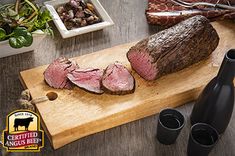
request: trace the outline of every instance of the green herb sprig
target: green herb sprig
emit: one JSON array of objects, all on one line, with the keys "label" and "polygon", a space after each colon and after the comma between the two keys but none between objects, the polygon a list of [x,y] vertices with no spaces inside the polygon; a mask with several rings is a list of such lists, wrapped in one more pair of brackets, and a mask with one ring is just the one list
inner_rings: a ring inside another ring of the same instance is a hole
[{"label": "green herb sprig", "polygon": [[39,7],[33,0],[16,0],[15,4],[10,4],[0,5],[0,41],[7,40],[9,40],[9,43],[11,47],[16,48],[20,48],[26,46],[26,47],[31,45],[33,41],[32,36],[32,32],[36,31],[37,30],[41,30],[45,33],[51,35],[53,35],[53,31],[49,25],[48,22],[52,20],[50,13],[50,12],[43,7]]}]

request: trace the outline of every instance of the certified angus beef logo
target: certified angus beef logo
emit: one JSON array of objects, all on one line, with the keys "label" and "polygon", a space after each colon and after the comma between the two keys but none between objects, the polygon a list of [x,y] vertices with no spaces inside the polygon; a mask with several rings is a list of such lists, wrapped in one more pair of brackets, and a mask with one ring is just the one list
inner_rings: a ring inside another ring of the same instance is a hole
[{"label": "certified angus beef logo", "polygon": [[36,151],[40,151],[40,150],[44,145],[44,133],[40,128],[40,120],[39,115],[31,111],[27,110],[18,110],[11,113],[7,116],[6,123],[6,129],[3,133],[3,146],[9,151],[17,152],[18,151],[24,151],[28,152],[32,151],[32,152]]}]

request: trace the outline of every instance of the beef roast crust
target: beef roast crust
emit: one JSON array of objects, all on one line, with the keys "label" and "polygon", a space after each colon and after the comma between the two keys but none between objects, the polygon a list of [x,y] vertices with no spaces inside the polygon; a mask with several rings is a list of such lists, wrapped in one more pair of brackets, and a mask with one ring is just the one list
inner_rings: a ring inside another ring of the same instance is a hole
[{"label": "beef roast crust", "polygon": [[[219,37],[216,31],[209,22],[207,18],[203,16],[198,15],[188,19],[168,29],[164,30],[145,39],[139,42],[128,51],[127,57],[131,64],[133,69],[142,77],[147,80],[153,80],[158,78],[164,75],[175,72],[181,70],[206,58],[215,50],[218,45],[219,41]],[[148,60],[151,64],[152,69],[144,69],[152,72],[152,76],[143,73],[136,62],[131,57],[135,52],[138,55],[148,55]]]}]

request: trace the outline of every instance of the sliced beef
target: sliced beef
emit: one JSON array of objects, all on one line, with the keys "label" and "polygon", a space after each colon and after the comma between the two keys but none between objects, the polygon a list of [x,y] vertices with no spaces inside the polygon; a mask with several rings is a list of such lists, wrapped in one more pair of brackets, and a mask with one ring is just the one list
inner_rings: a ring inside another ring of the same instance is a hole
[{"label": "sliced beef", "polygon": [[68,79],[77,86],[86,90],[90,92],[96,93],[99,94],[103,93],[103,90],[101,88],[101,81],[103,73],[103,70],[99,69],[77,69],[67,75]]},{"label": "sliced beef", "polygon": [[147,80],[153,80],[167,74],[175,72],[187,67],[202,60],[207,58],[216,48],[219,42],[219,37],[216,31],[209,22],[204,16],[194,16],[168,29],[166,29],[143,40],[139,42],[128,51],[127,57],[133,69],[142,77]]},{"label": "sliced beef", "polygon": [[47,84],[52,87],[54,88],[58,88],[62,89],[63,88],[70,89],[72,88],[72,84],[67,77],[67,74],[73,71],[78,67],[75,62],[73,62],[64,57],[60,57],[52,62],[47,68],[44,73],[44,78]]},{"label": "sliced beef", "polygon": [[133,77],[130,73],[127,68],[120,63],[119,62],[115,62],[115,63],[109,65],[105,70],[104,74],[102,78],[102,87],[106,93],[115,94],[121,95],[126,94],[133,93],[135,89],[135,81]]}]

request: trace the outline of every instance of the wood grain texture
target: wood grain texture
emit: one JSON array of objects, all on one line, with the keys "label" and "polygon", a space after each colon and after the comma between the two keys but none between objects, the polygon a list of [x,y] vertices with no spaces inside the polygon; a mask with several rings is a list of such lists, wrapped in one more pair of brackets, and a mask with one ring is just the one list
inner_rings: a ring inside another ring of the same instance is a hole
[{"label": "wood grain texture", "polygon": [[[53,101],[47,101],[42,103],[36,104],[37,110],[41,116],[45,128],[54,148],[56,149],[82,137],[132,121],[158,113],[161,110],[167,107],[176,107],[196,99],[203,86],[207,84],[217,73],[218,67],[213,67],[213,57],[215,62],[218,62],[223,58],[224,50],[233,46],[233,42],[235,42],[235,34],[231,33],[235,27],[235,23],[226,23],[226,26],[223,24],[215,22],[213,24],[219,35],[220,39],[220,43],[227,43],[225,44],[219,44],[217,48],[210,57],[210,58],[183,70],[163,77],[154,81],[146,81],[136,73],[132,71],[136,81],[136,88],[134,94],[131,94],[123,96],[104,94],[100,95],[92,94],[78,88],[74,88],[73,90],[59,89],[54,89],[48,86],[44,81],[43,73],[47,65],[20,72],[22,83],[29,89],[33,99],[43,96],[51,92],[58,94],[58,98]],[[130,64],[126,57],[127,50],[137,43],[127,43],[93,53],[73,58],[71,59],[78,63],[81,68],[89,68],[89,67],[106,69],[105,68],[110,64],[116,61],[122,62],[125,66],[131,70]],[[226,28],[230,25],[231,29]],[[223,42],[229,40],[231,42]]]},{"label": "wood grain texture", "polygon": [[[99,0],[115,22],[115,26],[105,29],[105,30],[83,35],[76,37],[62,40],[57,30],[55,31],[56,35],[54,40],[47,38],[44,41],[34,53],[27,53],[0,59],[0,130],[1,132],[5,127],[5,119],[7,114],[20,107],[15,103],[20,93],[23,89],[18,78],[18,75],[20,71],[47,64],[59,56],[63,55],[67,57],[73,57],[121,44],[138,40],[149,35],[159,30],[158,28],[147,25],[144,13],[147,4],[147,0]],[[9,155],[24,156],[39,156],[43,155],[50,156],[61,156],[65,155],[78,156],[133,156],[186,156],[187,141],[190,127],[188,119],[192,108],[192,104],[188,104],[176,109],[180,110],[188,120],[185,127],[182,131],[175,145],[167,146],[161,145],[156,139],[156,130],[158,115],[155,115],[105,131],[81,139],[54,151],[51,146],[47,138],[45,140],[45,147],[43,148],[41,153],[12,153]],[[235,146],[234,142],[235,130],[235,116],[233,115],[229,126],[225,133],[222,135],[218,143],[210,155],[217,156],[231,156],[235,155]]]}]

